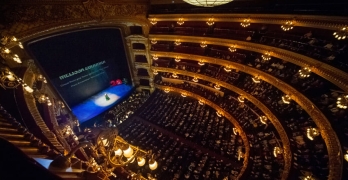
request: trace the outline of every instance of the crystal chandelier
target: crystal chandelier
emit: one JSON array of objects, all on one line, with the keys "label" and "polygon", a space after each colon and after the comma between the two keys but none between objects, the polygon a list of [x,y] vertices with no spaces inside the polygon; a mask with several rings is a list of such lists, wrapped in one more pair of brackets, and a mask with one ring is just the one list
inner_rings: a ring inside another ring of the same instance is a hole
[{"label": "crystal chandelier", "polygon": [[333,34],[335,37],[336,38],[339,40],[342,40],[340,39],[344,40],[347,36],[348,32],[348,28],[347,27],[343,27],[343,28],[338,31],[339,32],[334,32]]},{"label": "crystal chandelier", "polygon": [[245,28],[246,27],[250,26],[250,19],[248,18],[249,19],[244,19],[242,23],[241,21],[241,26]]},{"label": "crystal chandelier", "polygon": [[221,5],[226,4],[233,1],[234,0],[216,0],[212,1],[202,0],[182,0],[185,2],[195,6],[208,7],[212,7]]},{"label": "crystal chandelier", "polygon": [[293,25],[294,25],[293,21],[286,21],[281,27],[283,31],[288,31],[292,29],[293,29]]},{"label": "crystal chandelier", "polygon": [[310,73],[312,71],[308,68],[306,67],[299,70],[299,76],[302,78],[306,78],[310,76]]}]

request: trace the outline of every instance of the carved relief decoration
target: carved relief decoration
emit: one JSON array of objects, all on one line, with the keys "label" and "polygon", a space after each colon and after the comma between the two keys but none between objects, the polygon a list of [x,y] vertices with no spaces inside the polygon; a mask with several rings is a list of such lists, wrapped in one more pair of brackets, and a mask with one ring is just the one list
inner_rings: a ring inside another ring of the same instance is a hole
[{"label": "carved relief decoration", "polygon": [[100,21],[104,18],[105,14],[104,5],[105,7],[104,2],[102,2],[98,0],[88,0],[84,2],[83,3],[83,4],[86,9],[86,10],[90,16],[92,18],[96,20]]}]

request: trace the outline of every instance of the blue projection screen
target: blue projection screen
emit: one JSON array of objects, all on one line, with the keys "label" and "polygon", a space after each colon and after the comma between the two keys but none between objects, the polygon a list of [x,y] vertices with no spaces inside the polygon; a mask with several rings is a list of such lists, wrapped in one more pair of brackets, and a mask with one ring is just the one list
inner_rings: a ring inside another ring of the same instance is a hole
[{"label": "blue projection screen", "polygon": [[80,123],[82,123],[98,115],[111,107],[118,102],[121,98],[129,93],[132,89],[132,87],[128,85],[121,84],[121,85],[111,87],[93,96],[79,105],[72,107],[72,110],[75,116],[79,119]]}]

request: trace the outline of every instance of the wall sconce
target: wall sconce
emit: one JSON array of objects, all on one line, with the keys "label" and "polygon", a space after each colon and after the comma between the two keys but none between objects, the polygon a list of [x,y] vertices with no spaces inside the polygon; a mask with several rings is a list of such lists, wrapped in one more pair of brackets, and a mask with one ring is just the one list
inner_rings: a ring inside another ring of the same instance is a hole
[{"label": "wall sconce", "polygon": [[192,81],[197,83],[198,81],[198,80],[195,76],[192,80]]},{"label": "wall sconce", "polygon": [[37,80],[38,81],[42,82],[47,83],[47,82],[46,78],[42,75],[40,75],[42,74],[38,75]]},{"label": "wall sconce", "polygon": [[174,78],[178,78],[178,75],[175,73],[173,73],[172,76]]},{"label": "wall sconce", "polygon": [[168,89],[167,87],[164,91],[165,93],[169,93],[170,91],[169,87]]},{"label": "wall sconce", "polygon": [[179,20],[177,22],[178,25],[183,25],[184,23],[184,19],[183,18],[179,18]]},{"label": "wall sconce", "polygon": [[183,97],[187,97],[188,96],[184,93],[181,93],[182,98]]},{"label": "wall sconce", "polygon": [[250,26],[250,19],[248,18],[246,19],[244,19],[242,23],[241,21],[241,26],[245,28],[246,27]]},{"label": "wall sconce", "polygon": [[214,24],[214,18],[209,18],[207,22],[205,23],[209,26],[215,25]]},{"label": "wall sconce", "polygon": [[238,131],[237,128],[234,127],[233,130],[234,135],[238,135]]},{"label": "wall sconce", "polygon": [[280,154],[282,154],[282,149],[280,147],[276,146],[277,147],[274,147],[273,153],[274,157],[276,157]]},{"label": "wall sconce", "polygon": [[229,67],[224,67],[224,70],[227,72],[231,72],[232,69],[228,66]]},{"label": "wall sconce", "polygon": [[33,89],[28,86],[21,78],[18,78],[13,72],[12,73],[8,67],[1,67],[0,70],[0,86],[5,89],[14,89],[18,87],[19,85],[23,85],[22,86],[27,92],[32,93],[33,91]]},{"label": "wall sconce", "polygon": [[158,71],[157,70],[153,70],[153,74],[156,75],[158,74]]}]

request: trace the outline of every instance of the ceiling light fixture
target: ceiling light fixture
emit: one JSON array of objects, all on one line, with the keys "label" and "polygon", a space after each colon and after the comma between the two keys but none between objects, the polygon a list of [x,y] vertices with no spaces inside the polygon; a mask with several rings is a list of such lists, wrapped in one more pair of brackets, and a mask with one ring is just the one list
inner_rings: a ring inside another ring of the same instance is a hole
[{"label": "ceiling light fixture", "polygon": [[305,67],[299,70],[299,74],[300,78],[306,78],[310,76],[311,70],[309,68]]},{"label": "ceiling light fixture", "polygon": [[293,21],[286,21],[281,27],[283,31],[289,31],[289,30],[293,29],[294,23]]},{"label": "ceiling light fixture", "polygon": [[346,27],[344,27],[338,31],[333,33],[333,34],[335,37],[336,38],[339,40],[341,40],[342,38],[342,40],[346,39],[348,32],[348,28]]},{"label": "ceiling light fixture", "polygon": [[234,0],[216,0],[212,1],[204,0],[182,0],[185,2],[195,6],[210,7],[219,6],[225,4],[226,4],[233,1]]}]

